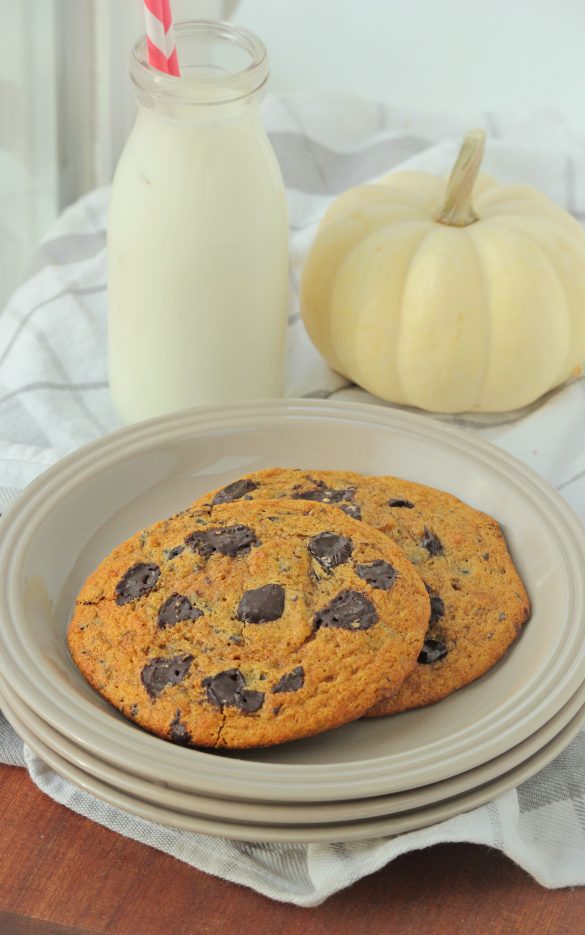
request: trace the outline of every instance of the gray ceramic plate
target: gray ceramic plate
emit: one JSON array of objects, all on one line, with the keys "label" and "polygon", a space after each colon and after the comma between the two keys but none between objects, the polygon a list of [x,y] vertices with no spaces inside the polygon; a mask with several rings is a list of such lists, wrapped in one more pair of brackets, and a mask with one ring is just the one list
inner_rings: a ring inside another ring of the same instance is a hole
[{"label": "gray ceramic plate", "polygon": [[[15,695],[8,702],[0,696],[0,705],[18,719],[18,723],[45,746],[75,767],[112,787],[159,806],[191,814],[203,815],[214,820],[228,820],[240,823],[282,824],[292,826],[300,824],[321,824],[360,820],[418,809],[458,796],[495,780],[521,765],[553,741],[569,723],[576,729],[585,722],[585,687],[582,687],[556,716],[528,739],[494,760],[454,777],[409,791],[382,796],[336,802],[303,803],[291,804],[231,800],[199,795],[148,781],[97,759],[46,724]],[[555,756],[557,747],[550,746]]]},{"label": "gray ceramic plate", "polygon": [[371,839],[408,832],[437,823],[482,805],[528,779],[545,766],[567,746],[579,731],[583,721],[582,713],[572,721],[542,750],[496,780],[455,797],[396,815],[382,816],[367,820],[321,824],[288,826],[253,823],[244,824],[228,820],[211,819],[205,814],[189,814],[143,800],[140,796],[125,792],[94,777],[65,760],[47,746],[21,723],[10,707],[6,705],[6,714],[17,731],[34,752],[57,773],[85,791],[114,806],[148,820],[187,831],[251,842],[298,843],[323,842],[341,842]]},{"label": "gray ceramic plate", "polygon": [[[0,531],[0,678],[5,688],[20,697],[42,719],[97,758],[143,778],[191,792],[243,800],[294,802],[335,801],[391,794],[448,779],[502,755],[531,736],[559,712],[581,686],[585,673],[584,579],[585,543],[582,527],[563,501],[543,480],[508,455],[473,436],[450,429],[428,418],[372,406],[302,401],[244,405],[186,412],[124,429],[69,456],[31,485],[4,519]],[[87,685],[70,660],[64,637],[74,598],[85,577],[114,545],[149,522],[180,509],[204,491],[251,470],[275,464],[396,474],[449,490],[500,520],[533,602],[534,613],[519,642],[487,676],[437,705],[392,718],[357,722],[313,739],[232,755],[182,749],[148,735],[123,719]]]}]

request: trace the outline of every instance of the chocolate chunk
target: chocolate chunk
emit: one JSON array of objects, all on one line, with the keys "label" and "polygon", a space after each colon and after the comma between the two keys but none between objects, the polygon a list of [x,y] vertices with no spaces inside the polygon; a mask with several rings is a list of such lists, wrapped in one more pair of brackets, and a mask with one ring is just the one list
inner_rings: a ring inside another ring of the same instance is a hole
[{"label": "chocolate chunk", "polygon": [[237,708],[244,713],[253,713],[261,708],[264,702],[264,693],[246,689],[244,678],[239,670],[234,668],[219,673],[214,676],[203,679],[202,685],[206,687],[208,700],[216,707],[232,706]]},{"label": "chocolate chunk", "polygon": [[443,553],[444,551],[443,546],[439,538],[430,530],[425,525],[424,530],[424,535],[419,544],[426,549],[431,556],[435,556]]},{"label": "chocolate chunk", "polygon": [[443,599],[437,594],[431,594],[430,599],[431,612],[430,621],[430,625],[436,623],[438,619],[444,616],[445,609]]},{"label": "chocolate chunk", "polygon": [[351,630],[366,630],[378,621],[378,615],[375,607],[363,593],[351,590],[346,590],[337,595],[326,607],[316,613],[314,620],[314,628],[318,629],[322,627],[333,627]]},{"label": "chocolate chunk", "polygon": [[169,732],[169,738],[173,743],[184,746],[189,746],[192,742],[192,738],[190,733],[180,719],[180,712],[179,709],[170,725]]},{"label": "chocolate chunk", "polygon": [[325,570],[329,570],[338,565],[345,563],[351,555],[353,550],[353,543],[349,538],[330,532],[323,532],[312,538],[308,544],[308,549],[310,553]]},{"label": "chocolate chunk", "polygon": [[410,509],[414,508],[414,504],[408,500],[396,498],[391,498],[388,502],[388,506],[392,508],[406,508]]},{"label": "chocolate chunk", "polygon": [[445,609],[443,600],[433,588],[425,582],[423,582],[430,599],[431,615],[430,613],[429,627],[436,623],[438,619],[444,616]]},{"label": "chocolate chunk", "polygon": [[157,627],[162,628],[174,625],[180,621],[194,620],[203,615],[202,611],[192,605],[190,600],[187,597],[174,592],[160,607],[157,618]]},{"label": "chocolate chunk", "polygon": [[315,481],[315,487],[307,490],[296,490],[292,495],[292,499],[296,499],[313,501],[336,505],[348,515],[357,520],[361,520],[361,510],[359,504],[351,502],[355,495],[355,488],[347,488],[335,489],[327,487],[323,482]]},{"label": "chocolate chunk", "polygon": [[257,712],[263,705],[265,696],[263,692],[246,689],[247,690],[242,691],[236,704],[236,705],[241,712],[247,714]]},{"label": "chocolate chunk", "polygon": [[147,692],[152,699],[158,697],[166,687],[178,684],[187,676],[194,656],[185,654],[172,657],[160,657],[152,659],[141,671],[141,680]]},{"label": "chocolate chunk", "polygon": [[171,560],[175,558],[179,555],[184,551],[185,547],[184,545],[179,545],[165,552],[165,556],[167,560]]},{"label": "chocolate chunk", "polygon": [[258,623],[276,620],[281,617],[284,609],[285,593],[284,588],[279,584],[268,584],[258,588],[249,590],[245,592],[238,605],[236,612],[237,619],[249,623]]},{"label": "chocolate chunk", "polygon": [[392,588],[397,578],[397,572],[390,564],[382,560],[375,560],[370,563],[356,565],[357,574],[371,586],[378,589],[388,590]]},{"label": "chocolate chunk", "polygon": [[315,482],[315,487],[312,489],[298,491],[292,494],[292,499],[297,499],[321,502],[333,504],[338,504],[344,501],[352,501],[355,494],[355,488],[351,488],[333,489],[328,487],[322,482]]},{"label": "chocolate chunk", "polygon": [[153,589],[160,575],[160,568],[155,564],[150,564],[138,563],[130,568],[115,587],[116,601],[117,605],[123,605],[140,597]]},{"label": "chocolate chunk", "polygon": [[189,547],[203,556],[208,557],[215,553],[232,557],[249,551],[251,547],[259,545],[253,530],[244,525],[235,525],[222,528],[218,527],[204,531],[197,531],[186,537],[185,542]]},{"label": "chocolate chunk", "polygon": [[225,503],[229,503],[242,498],[258,487],[256,483],[248,479],[240,479],[229,484],[215,494],[211,502],[214,505]]},{"label": "chocolate chunk", "polygon": [[302,666],[298,666],[290,672],[283,675],[273,688],[272,693],[293,692],[297,691],[304,686],[304,670]]},{"label": "chocolate chunk", "polygon": [[417,660],[419,664],[429,664],[437,661],[443,658],[447,655],[448,651],[445,645],[442,641],[433,638],[427,637],[424,642],[423,647],[419,655]]},{"label": "chocolate chunk", "polygon": [[226,705],[235,705],[235,700],[236,696],[241,690],[245,689],[245,682],[241,672],[237,669],[230,669],[219,673],[214,676],[210,676],[203,679],[202,684],[207,690],[207,696],[210,702],[216,706],[220,707]]},{"label": "chocolate chunk", "polygon": [[339,508],[353,519],[360,520],[362,519],[362,516],[360,506],[356,503],[339,504]]}]

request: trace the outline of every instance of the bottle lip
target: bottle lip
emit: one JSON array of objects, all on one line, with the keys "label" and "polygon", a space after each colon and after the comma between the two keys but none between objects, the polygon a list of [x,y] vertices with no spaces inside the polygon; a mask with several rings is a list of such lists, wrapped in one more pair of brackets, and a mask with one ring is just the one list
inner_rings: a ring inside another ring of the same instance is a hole
[{"label": "bottle lip", "polygon": [[133,46],[130,59],[130,77],[137,90],[153,98],[167,101],[172,100],[183,105],[203,106],[233,103],[248,97],[261,89],[268,81],[269,65],[267,51],[262,41],[251,31],[229,22],[210,20],[195,20],[175,23],[175,37],[181,65],[181,44],[190,39],[203,39],[219,41],[239,46],[250,58],[248,66],[232,71],[220,71],[213,75],[184,73],[179,77],[163,73],[149,64],[146,35],[142,35]]}]

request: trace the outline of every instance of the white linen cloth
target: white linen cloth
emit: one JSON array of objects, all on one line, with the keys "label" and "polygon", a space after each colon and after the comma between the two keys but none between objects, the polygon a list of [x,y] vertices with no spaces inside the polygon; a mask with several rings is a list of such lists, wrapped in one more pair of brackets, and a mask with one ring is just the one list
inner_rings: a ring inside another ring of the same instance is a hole
[{"label": "white linen cloth", "polygon": [[[410,115],[380,104],[337,96],[273,98],[266,103],[265,121],[283,170],[289,200],[292,263],[286,395],[377,402],[330,370],[310,344],[298,314],[297,297],[299,275],[320,216],[333,197],[346,188],[400,168],[446,173],[453,161],[463,132],[474,125],[485,126],[490,134],[484,168],[500,180],[533,184],[581,219],[585,219],[585,150],[555,113],[541,113],[515,126],[479,111],[464,121],[429,115]],[[547,888],[585,885],[585,732],[537,776],[485,806],[432,827],[395,837],[350,844],[277,845],[245,844],[169,829],[140,819],[109,806],[61,779],[22,744],[0,715],[0,760],[27,768],[35,784],[58,802],[120,833],[164,851],[204,871],[253,888],[274,899],[311,907],[405,852],[441,842],[470,841],[499,848]],[[108,188],[89,194],[65,212],[41,245],[27,281],[18,289],[0,319],[0,513],[23,487],[59,457],[119,426],[108,394],[106,358],[106,277],[105,234]],[[520,412],[491,416],[446,416],[437,418],[479,433],[533,467],[564,496],[582,520],[585,516],[585,380],[580,378]]]}]

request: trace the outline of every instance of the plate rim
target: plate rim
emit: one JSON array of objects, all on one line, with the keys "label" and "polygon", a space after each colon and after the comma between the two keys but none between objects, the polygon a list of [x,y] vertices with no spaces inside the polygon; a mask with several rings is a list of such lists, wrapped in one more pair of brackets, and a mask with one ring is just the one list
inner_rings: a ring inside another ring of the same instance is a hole
[{"label": "plate rim", "polygon": [[[213,812],[225,813],[226,806],[236,823],[250,823],[248,818],[236,817],[241,810],[252,816],[261,815],[266,808],[286,811],[279,820],[271,819],[270,824],[295,824],[295,811],[305,816],[303,824],[319,824],[343,821],[365,820],[380,815],[396,814],[421,808],[471,791],[477,787],[496,780],[500,776],[519,766],[549,744],[569,724],[585,725],[585,684],[563,709],[533,735],[509,751],[479,766],[447,779],[403,793],[391,793],[384,796],[331,802],[261,802],[241,801],[196,793],[150,782],[134,775],[130,771],[104,764],[108,770],[123,777],[122,786],[114,782],[115,776],[109,776],[101,771],[102,762],[81,750],[81,757],[72,740],[48,725],[21,700],[13,696],[8,703],[0,691],[0,705],[10,709],[22,725],[56,754],[82,771],[111,786],[132,793],[133,787],[141,790],[139,797],[154,804],[189,813],[194,810],[193,805],[200,803],[201,812],[214,819],[221,816]],[[324,822],[320,820],[324,813],[328,816],[332,810],[327,807],[332,806],[336,809],[348,807],[363,812],[356,818],[343,818],[337,815]],[[166,798],[167,790],[179,795],[184,804],[179,808],[158,798],[161,791]],[[211,812],[205,807],[209,804],[212,808]],[[391,811],[385,809],[390,803]],[[397,809],[396,802],[402,800]]]},{"label": "plate rim", "polygon": [[566,748],[580,731],[571,721],[547,746],[514,769],[495,780],[466,793],[427,807],[380,818],[334,823],[318,826],[293,828],[279,825],[247,825],[217,821],[160,808],[139,798],[133,798],[81,771],[52,751],[37,738],[25,741],[42,761],[59,775],[96,798],[146,820],[186,831],[254,843],[330,843],[367,840],[406,833],[437,824],[484,805],[538,773]]}]

